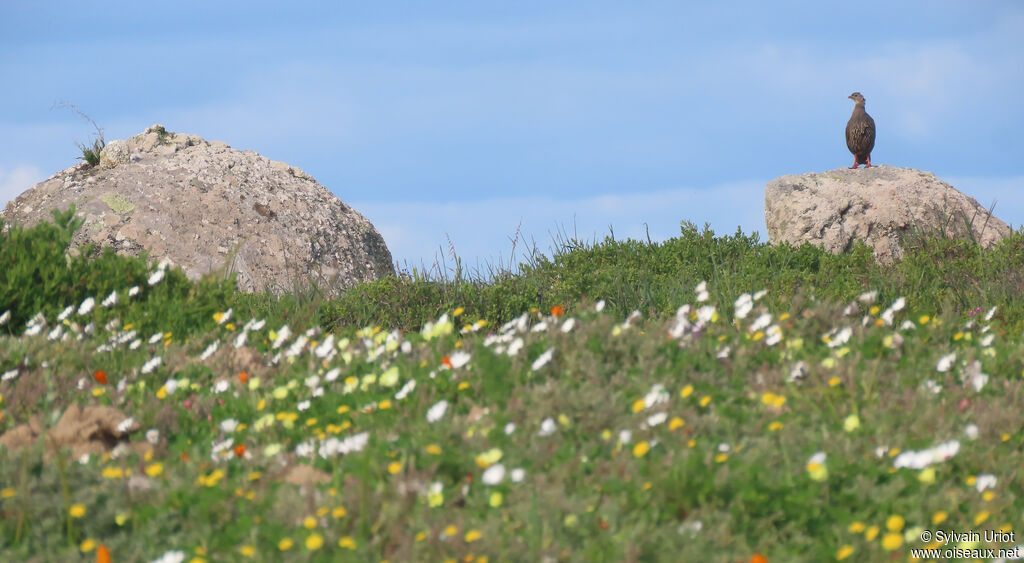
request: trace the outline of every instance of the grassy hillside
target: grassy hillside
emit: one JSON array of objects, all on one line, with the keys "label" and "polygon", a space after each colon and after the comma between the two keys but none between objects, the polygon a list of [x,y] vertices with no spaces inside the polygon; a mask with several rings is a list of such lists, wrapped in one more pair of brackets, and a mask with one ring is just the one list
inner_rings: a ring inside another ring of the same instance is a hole
[{"label": "grassy hillside", "polygon": [[69,212],[31,229],[12,228],[0,241],[0,445],[0,549],[5,559],[33,561],[171,561],[830,561],[910,561],[916,548],[1010,549],[1024,540],[921,538],[928,531],[1020,531],[1022,514],[1024,327],[1024,232],[988,251],[926,232],[908,239],[903,263],[880,268],[863,245],[840,257],[809,247],[771,246],[743,233],[722,237],[684,222],[679,237],[659,244],[609,239],[594,245],[562,240],[560,252],[491,279],[426,279],[407,275],[364,284],[328,301],[316,289],[280,297],[238,294],[229,278],[192,283],[178,270],[106,253],[93,260],[63,256],[77,222]]}]

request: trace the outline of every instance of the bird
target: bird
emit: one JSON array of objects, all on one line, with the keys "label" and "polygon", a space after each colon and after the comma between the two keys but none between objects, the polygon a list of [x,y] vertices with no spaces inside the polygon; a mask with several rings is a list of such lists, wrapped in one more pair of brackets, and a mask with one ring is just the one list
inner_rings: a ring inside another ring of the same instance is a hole
[{"label": "bird", "polygon": [[856,102],[854,109],[846,128],[846,138],[847,146],[855,158],[854,165],[849,168],[856,169],[862,163],[866,164],[866,168],[871,167],[870,154],[874,146],[876,133],[874,120],[865,112],[865,99],[861,93],[855,92],[848,97]]}]

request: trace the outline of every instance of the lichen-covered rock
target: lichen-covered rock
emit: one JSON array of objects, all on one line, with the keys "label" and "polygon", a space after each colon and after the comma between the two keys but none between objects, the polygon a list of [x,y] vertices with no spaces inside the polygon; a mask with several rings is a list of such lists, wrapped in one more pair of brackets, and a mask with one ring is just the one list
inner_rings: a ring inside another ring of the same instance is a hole
[{"label": "lichen-covered rock", "polygon": [[57,173],[9,202],[0,218],[27,226],[42,220],[51,220],[51,209],[66,210],[72,203],[85,222],[72,241],[73,251],[88,243],[115,249],[120,254],[137,255],[145,248],[154,259],[168,259],[193,279],[226,267],[237,273],[238,287],[249,292],[268,289],[276,293],[293,290],[293,282],[313,278],[332,295],[355,284],[394,273],[391,255],[382,237],[370,222],[303,171],[281,162],[272,161],[254,152],[234,150],[220,141],[207,141],[195,135],[175,134],[156,124],[137,136],[109,143],[101,153],[101,164],[93,168],[84,163]]},{"label": "lichen-covered rock", "polygon": [[[834,253],[845,252],[857,238],[872,247],[879,263],[889,264],[903,256],[899,235],[913,229],[940,232],[952,237],[972,237],[987,249],[1012,232],[1007,224],[992,215],[975,200],[927,172],[883,165],[864,169],[839,169],[826,172],[783,176],[768,183],[765,192],[765,219],[769,238],[773,243],[788,242],[797,246],[807,241]],[[973,235],[968,234],[968,222]]]}]

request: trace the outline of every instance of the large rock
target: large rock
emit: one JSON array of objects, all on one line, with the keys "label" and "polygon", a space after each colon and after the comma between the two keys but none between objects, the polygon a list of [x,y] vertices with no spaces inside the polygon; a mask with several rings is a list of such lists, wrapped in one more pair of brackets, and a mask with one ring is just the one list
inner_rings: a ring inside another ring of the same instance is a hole
[{"label": "large rock", "polygon": [[768,183],[765,192],[765,215],[769,239],[774,243],[787,242],[797,245],[807,242],[818,245],[835,254],[849,249],[856,238],[873,247],[875,257],[880,263],[889,264],[902,257],[900,235],[915,229],[945,233],[952,237],[968,237],[968,222],[974,239],[987,249],[1011,233],[1011,229],[974,200],[928,172],[882,165],[864,169],[839,169],[826,172],[783,176]]},{"label": "large rock", "polygon": [[91,167],[84,163],[60,172],[17,197],[7,205],[0,217],[26,226],[41,220],[51,220],[51,209],[65,210],[73,203],[85,223],[73,239],[73,251],[86,243],[115,248],[119,254],[136,255],[144,248],[156,259],[166,258],[183,269],[191,279],[226,266],[236,272],[239,288],[249,292],[267,289],[277,293],[294,289],[293,281],[314,278],[332,294],[348,286],[394,273],[391,255],[379,233],[370,222],[303,171],[248,151],[238,151],[219,141],[207,141],[195,135],[175,134],[157,124],[130,139],[113,141],[102,150],[98,167]]}]

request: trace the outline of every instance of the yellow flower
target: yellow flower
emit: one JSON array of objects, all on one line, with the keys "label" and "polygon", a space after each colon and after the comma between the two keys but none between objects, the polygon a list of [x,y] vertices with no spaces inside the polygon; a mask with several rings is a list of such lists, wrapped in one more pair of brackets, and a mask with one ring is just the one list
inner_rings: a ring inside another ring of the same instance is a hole
[{"label": "yellow flower", "polygon": [[858,521],[849,524],[848,531],[852,533],[860,533],[864,531],[866,527],[862,522]]},{"label": "yellow flower", "polygon": [[884,535],[881,542],[883,548],[888,551],[892,551],[898,548],[902,545],[903,541],[901,534],[891,532]]},{"label": "yellow flower", "polygon": [[975,526],[979,525],[989,518],[990,514],[988,511],[981,511],[975,516],[974,521]]},{"label": "yellow flower", "polygon": [[874,540],[877,536],[880,530],[878,526],[873,525],[867,529],[865,533],[865,537],[866,541],[870,542]]},{"label": "yellow flower", "polygon": [[402,470],[402,466],[401,462],[393,461],[388,464],[387,469],[388,473],[393,475],[398,473]]},{"label": "yellow flower", "polygon": [[0,491],[0,499],[12,498],[17,494],[16,490],[12,488],[6,488]]},{"label": "yellow flower", "polygon": [[86,512],[86,507],[81,504],[73,504],[69,510],[69,514],[74,518],[80,518],[84,516]]},{"label": "yellow flower", "polygon": [[347,511],[344,507],[338,506],[340,507],[335,507],[332,511],[332,518],[339,519],[347,515]]},{"label": "yellow flower", "polygon": [[356,549],[357,545],[354,539],[349,536],[346,536],[339,539],[338,543],[339,547],[340,547],[352,550]]},{"label": "yellow flower", "polygon": [[685,425],[685,421],[679,417],[673,417],[670,421],[668,426],[671,432]]},{"label": "yellow flower", "polygon": [[255,548],[250,545],[244,545],[239,548],[241,554],[246,557],[253,557],[255,554]]},{"label": "yellow flower", "polygon": [[905,524],[905,520],[901,516],[897,515],[891,515],[886,522],[886,529],[892,532],[898,532],[902,530]]},{"label": "yellow flower", "polygon": [[466,381],[461,381],[463,382],[460,382],[458,386],[457,385],[458,390],[464,390],[469,388],[470,384]]},{"label": "yellow flower", "polygon": [[783,428],[783,424],[778,421],[774,421],[770,423],[768,427],[769,431],[777,431]]},{"label": "yellow flower", "polygon": [[502,493],[498,492],[492,492],[489,499],[489,505],[492,507],[500,507],[503,501],[503,497]]},{"label": "yellow flower", "polygon": [[721,463],[725,462],[728,458],[728,454],[724,453],[719,453],[718,455],[717,453],[715,460],[717,463]]},{"label": "yellow flower", "polygon": [[323,545],[324,541],[323,536],[317,533],[314,533],[307,537],[305,543],[308,550],[313,551],[320,549]]},{"label": "yellow flower", "polygon": [[693,386],[691,385],[687,385],[681,390],[680,395],[681,398],[685,398],[692,394],[694,390]]},{"label": "yellow flower", "polygon": [[635,401],[632,405],[632,412],[637,413],[643,410],[645,406],[644,399],[640,398]]},{"label": "yellow flower", "polygon": [[938,525],[945,521],[948,517],[947,512],[941,510],[934,513],[931,520],[933,525]]},{"label": "yellow flower", "polygon": [[157,462],[146,466],[145,470],[146,474],[152,477],[158,476],[163,473],[164,468],[161,462]]},{"label": "yellow flower", "polygon": [[852,432],[859,428],[860,424],[859,418],[856,414],[852,414],[845,418],[843,425],[846,432]]},{"label": "yellow flower", "polygon": [[645,441],[639,441],[633,448],[633,455],[638,458],[644,456],[650,450],[649,444]]},{"label": "yellow flower", "polygon": [[482,533],[478,530],[474,529],[467,532],[464,538],[467,543],[470,543],[478,540],[482,537]]},{"label": "yellow flower", "polygon": [[278,546],[279,551],[285,551],[291,549],[295,543],[291,539],[286,537],[279,541]]},{"label": "yellow flower", "polygon": [[836,376],[834,376],[829,379],[828,384],[831,388],[837,386],[841,383],[841,379]]},{"label": "yellow flower", "polygon": [[704,396],[700,399],[699,403],[701,407],[706,407],[711,401],[712,400],[710,396]]},{"label": "yellow flower", "polygon": [[492,449],[476,456],[475,463],[481,468],[485,469],[498,462],[502,458],[503,452],[498,448],[492,448]]},{"label": "yellow flower", "polygon": [[80,549],[83,553],[87,553],[92,551],[96,546],[96,541],[90,538],[83,540],[80,545]]},{"label": "yellow flower", "polygon": [[448,525],[443,531],[444,535],[449,536],[453,536],[457,534],[458,532],[458,528],[454,525]]},{"label": "yellow flower", "polygon": [[851,545],[845,545],[839,549],[836,555],[836,560],[843,560],[847,558],[854,553],[854,549]]},{"label": "yellow flower", "polygon": [[426,538],[427,534],[423,531],[421,531],[416,534],[415,539],[416,542],[422,541]]},{"label": "yellow flower", "polygon": [[312,516],[306,516],[303,521],[303,526],[308,529],[312,529],[316,527],[318,521]]},{"label": "yellow flower", "polygon": [[918,476],[919,481],[926,484],[930,484],[935,482],[935,468],[928,467],[921,471]]}]

